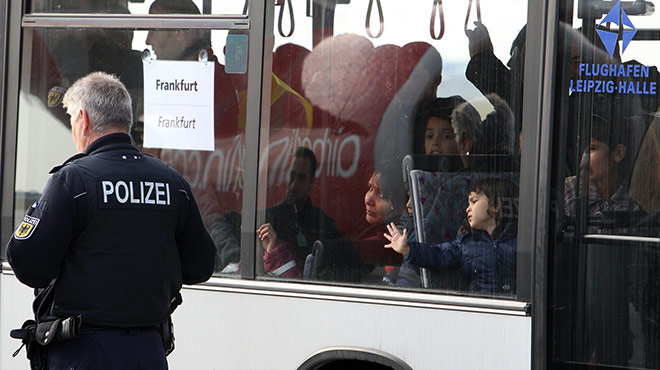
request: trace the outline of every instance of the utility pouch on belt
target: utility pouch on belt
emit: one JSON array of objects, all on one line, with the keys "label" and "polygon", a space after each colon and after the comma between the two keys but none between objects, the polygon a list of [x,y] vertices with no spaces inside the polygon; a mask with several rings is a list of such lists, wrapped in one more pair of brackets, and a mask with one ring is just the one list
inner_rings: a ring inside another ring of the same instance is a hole
[{"label": "utility pouch on belt", "polygon": [[38,344],[45,346],[52,342],[54,340],[64,340],[78,337],[82,321],[81,315],[75,317],[71,317],[64,319],[59,318],[51,321],[42,322],[37,325],[35,337]]}]

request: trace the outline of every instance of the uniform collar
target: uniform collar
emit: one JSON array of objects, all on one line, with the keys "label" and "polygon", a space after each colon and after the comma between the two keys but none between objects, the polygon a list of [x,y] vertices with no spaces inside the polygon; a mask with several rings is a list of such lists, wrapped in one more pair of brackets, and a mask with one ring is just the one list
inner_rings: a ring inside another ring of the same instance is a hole
[{"label": "uniform collar", "polygon": [[137,148],[134,147],[131,142],[131,138],[128,134],[124,133],[113,133],[101,137],[90,144],[87,148],[85,152],[86,155],[91,155],[110,150],[119,149],[133,149],[137,151]]},{"label": "uniform collar", "polygon": [[55,173],[70,163],[78,159],[91,155],[110,150],[119,149],[131,149],[138,151],[131,143],[131,138],[128,134],[122,133],[112,133],[104,136],[92,142],[84,153],[78,153],[69,158],[62,164],[54,167],[49,171],[50,175]]}]

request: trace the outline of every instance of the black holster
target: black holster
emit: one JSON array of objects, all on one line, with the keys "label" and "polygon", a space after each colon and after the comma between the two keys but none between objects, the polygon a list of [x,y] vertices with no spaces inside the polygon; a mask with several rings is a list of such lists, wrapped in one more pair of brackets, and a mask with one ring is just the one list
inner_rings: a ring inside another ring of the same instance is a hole
[{"label": "black holster", "polygon": [[20,329],[14,329],[10,331],[10,337],[22,340],[22,345],[13,353],[12,357],[16,356],[25,345],[26,349],[26,355],[30,363],[30,370],[41,370],[46,369],[46,365],[47,355],[45,347],[38,344],[36,340],[36,331],[37,325],[36,321],[30,319],[25,321]]},{"label": "black holster", "polygon": [[179,305],[183,302],[181,294],[177,293],[170,303],[169,315],[167,320],[160,325],[159,329],[162,339],[163,345],[165,352],[166,356],[170,354],[175,348],[175,344],[174,327],[171,315]]},{"label": "black holster", "polygon": [[162,338],[164,350],[165,350],[165,355],[168,356],[174,350],[175,346],[175,342],[173,322],[172,321],[171,316],[169,316],[167,321],[164,322],[160,325],[159,330]]},{"label": "black holster", "polygon": [[81,316],[77,316],[64,319],[60,318],[53,320],[38,323],[34,320],[26,320],[20,329],[14,329],[10,331],[10,337],[17,339],[21,339],[22,345],[18,350],[14,352],[13,357],[17,356],[22,347],[26,346],[26,355],[30,363],[31,370],[41,370],[47,368],[47,347],[51,342],[75,338],[79,335],[80,328],[82,320]]},{"label": "black holster", "polygon": [[15,329],[10,331],[10,337],[22,340],[22,346],[14,352],[13,357],[17,356],[23,346],[26,346],[26,355],[30,363],[30,369],[35,370],[48,369],[47,360],[47,346],[54,341],[64,340],[78,337],[82,320],[81,316],[65,318],[58,318],[51,315],[51,309],[53,305],[54,295],[54,285],[52,284],[43,289],[36,289],[33,304],[33,310],[36,320],[29,319],[25,321],[20,329]]}]

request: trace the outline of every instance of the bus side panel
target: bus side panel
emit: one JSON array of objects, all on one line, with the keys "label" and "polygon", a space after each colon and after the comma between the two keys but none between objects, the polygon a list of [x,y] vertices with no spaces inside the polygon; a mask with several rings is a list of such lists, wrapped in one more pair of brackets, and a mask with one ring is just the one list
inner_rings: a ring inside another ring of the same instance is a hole
[{"label": "bus side panel", "polygon": [[25,320],[33,318],[32,309],[32,301],[34,297],[33,290],[19,282],[13,274],[8,274],[2,273],[0,276],[0,369],[29,369],[25,348],[15,357],[10,356],[22,345],[20,341],[9,336],[9,332],[13,329],[20,328],[22,324]]},{"label": "bus side panel", "polygon": [[[524,317],[378,304],[371,304],[321,299],[298,298],[256,294],[183,289],[184,304],[174,313],[176,349],[168,358],[171,369],[255,369],[294,370],[309,356],[320,349],[335,346],[369,348],[383,351],[399,358],[416,370],[433,369],[529,369],[531,361],[531,317]],[[0,349],[0,369],[19,369],[28,367],[24,349],[15,359],[10,356],[21,344],[7,335],[11,329],[20,327],[23,321],[31,316],[32,291],[17,281],[13,275],[3,274],[0,281],[1,306]]]},{"label": "bus side panel", "polygon": [[434,369],[529,369],[531,361],[531,317],[523,317],[422,308],[313,299],[190,290],[184,290],[184,303],[174,315],[176,334],[176,349],[169,358],[170,369],[273,369],[290,370],[297,369],[308,356],[321,349],[333,346],[352,346],[380,350],[400,358],[415,370]]}]

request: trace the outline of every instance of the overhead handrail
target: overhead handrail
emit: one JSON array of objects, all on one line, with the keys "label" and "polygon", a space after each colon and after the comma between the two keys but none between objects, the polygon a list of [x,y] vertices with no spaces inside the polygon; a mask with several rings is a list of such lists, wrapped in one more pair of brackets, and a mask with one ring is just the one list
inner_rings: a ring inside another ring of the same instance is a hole
[{"label": "overhead handrail", "polygon": [[[294,15],[292,7],[291,0],[278,0],[275,5],[279,5],[280,7],[278,23],[278,31],[281,36],[286,38],[291,36],[293,33],[295,28],[295,24]],[[283,25],[282,25],[284,13],[284,9],[287,3],[288,3],[290,22],[290,29],[286,35],[283,30]]]},{"label": "overhead handrail", "polygon": [[[445,30],[444,13],[443,9],[442,0],[434,0],[433,5],[431,16],[430,27],[430,32],[431,38],[435,40],[439,40],[443,37]],[[438,35],[435,34],[435,21],[437,12],[439,14],[440,26],[440,30]]]},{"label": "overhead handrail", "polygon": [[[469,18],[470,18],[471,11],[473,0],[469,0],[469,3],[466,17],[464,27],[464,31],[466,35],[468,35],[467,31],[468,31]],[[477,21],[482,24],[481,17],[480,0],[476,0],[476,5]]]},{"label": "overhead handrail", "polygon": [[374,0],[370,0],[368,6],[365,22],[365,28],[368,35],[372,38],[379,38],[382,34],[384,30],[384,18],[381,4],[381,0],[376,0],[376,3],[379,16],[379,33],[375,36],[371,33],[370,26],[370,21],[373,4]]}]

